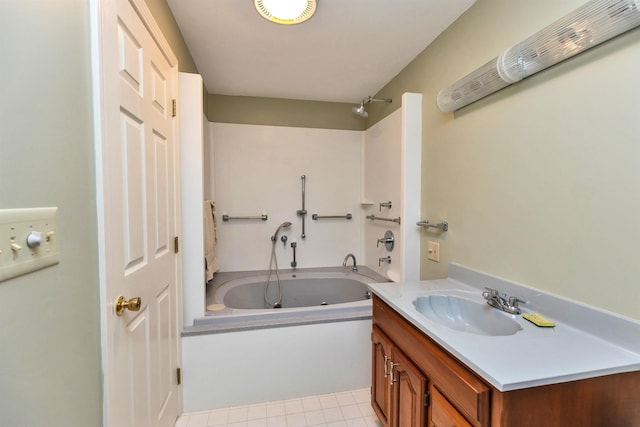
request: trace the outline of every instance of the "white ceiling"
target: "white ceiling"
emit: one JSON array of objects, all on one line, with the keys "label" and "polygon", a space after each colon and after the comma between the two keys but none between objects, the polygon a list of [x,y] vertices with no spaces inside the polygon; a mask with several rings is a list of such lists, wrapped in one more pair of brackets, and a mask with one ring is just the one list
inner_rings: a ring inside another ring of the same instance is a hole
[{"label": "white ceiling", "polygon": [[397,74],[476,0],[320,0],[316,13],[310,20],[298,25],[284,26],[271,23],[258,15],[251,0],[167,0],[209,93],[216,94],[359,103],[361,99],[376,93]]}]

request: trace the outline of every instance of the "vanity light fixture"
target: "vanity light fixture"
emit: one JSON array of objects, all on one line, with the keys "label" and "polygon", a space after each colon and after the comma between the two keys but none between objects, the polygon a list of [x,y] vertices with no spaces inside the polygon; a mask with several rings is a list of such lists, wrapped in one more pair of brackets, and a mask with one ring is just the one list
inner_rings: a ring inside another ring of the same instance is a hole
[{"label": "vanity light fixture", "polygon": [[457,110],[501,89],[619,35],[640,25],[640,0],[592,0],[521,42],[506,50],[497,57],[450,86],[440,91],[437,97],[437,105],[442,112],[449,112]]},{"label": "vanity light fixture", "polygon": [[318,0],[254,0],[255,7],[262,17],[272,22],[285,25],[296,24],[301,23],[311,18],[316,11]]}]

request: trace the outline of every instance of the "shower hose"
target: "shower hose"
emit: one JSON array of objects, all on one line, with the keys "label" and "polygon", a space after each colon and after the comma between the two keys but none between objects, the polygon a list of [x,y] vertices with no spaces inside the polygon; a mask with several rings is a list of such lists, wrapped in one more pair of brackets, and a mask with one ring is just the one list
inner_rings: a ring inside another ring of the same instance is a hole
[{"label": "shower hose", "polygon": [[[278,268],[277,257],[275,250],[276,246],[276,240],[272,241],[271,259],[270,257],[269,270],[267,280],[265,284],[264,295],[264,300],[267,305],[274,308],[280,308],[282,300],[282,288],[280,280]],[[277,281],[278,291],[278,296],[277,300],[273,303],[269,301],[268,296],[268,291],[271,277],[274,265],[275,265],[275,272]]]}]

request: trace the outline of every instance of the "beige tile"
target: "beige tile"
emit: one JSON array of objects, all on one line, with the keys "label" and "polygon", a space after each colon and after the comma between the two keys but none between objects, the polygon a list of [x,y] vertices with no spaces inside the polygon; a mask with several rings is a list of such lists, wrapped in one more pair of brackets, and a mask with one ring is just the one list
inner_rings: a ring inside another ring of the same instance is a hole
[{"label": "beige tile", "polygon": [[353,418],[355,419],[350,419],[346,420],[347,426],[350,427],[368,427],[367,422],[365,418]]},{"label": "beige tile", "polygon": [[287,427],[306,427],[307,423],[306,418],[304,413],[297,413],[293,414],[287,414],[286,419]]},{"label": "beige tile", "polygon": [[207,427],[208,418],[209,416],[209,411],[205,412],[192,413],[189,415],[189,419],[187,425],[187,427]]},{"label": "beige tile", "polygon": [[226,425],[228,421],[228,413],[229,413],[228,409],[220,409],[218,410],[214,410],[210,412],[208,417],[207,426],[213,426]]},{"label": "beige tile", "polygon": [[372,427],[382,427],[382,423],[379,421],[377,417],[373,416],[374,417],[368,417],[366,418],[367,424],[367,426]]},{"label": "beige tile", "polygon": [[248,410],[247,417],[249,421],[264,418],[268,417],[267,416],[267,405],[265,404],[259,404],[257,405],[252,405],[248,407]]},{"label": "beige tile", "polygon": [[343,416],[345,420],[357,418],[361,418],[363,414],[361,412],[356,404],[352,404],[354,405],[342,406],[340,408],[342,412]]},{"label": "beige tile", "polygon": [[271,417],[267,418],[267,426],[270,427],[286,427],[286,416],[282,416]]},{"label": "beige tile", "polygon": [[229,409],[228,416],[228,424],[240,422],[244,421],[245,423],[248,419],[248,407],[234,407]]},{"label": "beige tile", "polygon": [[327,424],[332,422],[344,420],[344,418],[342,412],[339,407],[334,407],[336,408],[331,408],[323,409],[322,412],[324,417]]},{"label": "beige tile", "polygon": [[322,409],[319,398],[315,397],[307,397],[309,398],[304,398],[302,399],[303,407],[305,411],[314,411]]},{"label": "beige tile", "polygon": [[375,416],[375,413],[370,403],[366,402],[368,403],[362,403],[358,404],[359,409],[362,415],[366,417],[367,416]]},{"label": "beige tile", "polygon": [[371,400],[371,395],[370,390],[369,388],[366,388],[362,389],[354,390],[352,393],[357,403],[369,403]]},{"label": "beige tile", "polygon": [[325,423],[324,414],[323,416],[322,410],[315,410],[313,411],[305,411],[305,415],[307,422],[307,426],[312,426],[321,425]]},{"label": "beige tile", "polygon": [[315,396],[236,407],[182,414],[176,423],[174,427],[347,427],[382,427],[370,405],[370,388],[365,388],[345,392]]},{"label": "beige tile", "polygon": [[280,402],[273,402],[266,405],[267,413],[267,417],[272,417],[283,416],[286,414],[285,407],[284,403]]},{"label": "beige tile", "polygon": [[288,400],[284,402],[285,407],[285,411],[287,415],[291,414],[295,414],[304,412],[304,410],[303,403],[301,399],[294,399],[292,400]]},{"label": "beige tile", "polygon": [[335,395],[336,398],[338,402],[339,406],[344,406],[353,405],[357,403],[354,396],[351,392],[345,392],[343,393],[339,393]]},{"label": "beige tile", "polygon": [[250,419],[247,423],[247,427],[268,427],[267,420],[267,418],[260,418],[258,419]]},{"label": "beige tile", "polygon": [[327,394],[329,395],[323,395],[319,396],[319,399],[322,409],[334,408],[339,406],[338,401],[335,395],[331,394]]}]

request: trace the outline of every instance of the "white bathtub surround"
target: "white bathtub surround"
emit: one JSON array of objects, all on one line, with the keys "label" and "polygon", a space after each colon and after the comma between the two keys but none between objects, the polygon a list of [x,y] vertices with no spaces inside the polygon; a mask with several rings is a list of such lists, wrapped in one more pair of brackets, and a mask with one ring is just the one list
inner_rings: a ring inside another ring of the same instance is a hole
[{"label": "white bathtub surround", "polygon": [[[402,107],[370,128],[365,132],[363,188],[364,213],[363,218],[369,215],[391,219],[401,217],[401,223],[364,219],[364,232],[363,249],[367,266],[395,281],[420,279],[420,230],[414,225],[420,218],[421,188],[422,94],[405,93],[402,98]],[[387,229],[394,233],[395,241],[393,252],[387,251],[383,244],[377,245],[377,240],[383,237]],[[381,207],[379,203],[392,201],[392,208]],[[391,263],[379,263],[379,258],[391,257]]]},{"label": "white bathtub surround", "polygon": [[371,361],[371,319],[357,321],[317,324],[183,337],[183,385],[184,411],[189,412],[236,406],[365,388],[370,386]]},{"label": "white bathtub surround", "polygon": [[[360,228],[361,215],[360,200],[361,153],[364,133],[355,131],[212,123],[215,157],[216,207],[218,215],[245,216],[268,214],[268,221],[231,221],[218,223],[218,260],[221,271],[241,271],[262,270],[268,268],[272,242],[270,238],[281,223],[290,221],[293,225],[282,232],[288,239],[286,246],[278,241],[275,248],[280,268],[290,268],[293,253],[290,243],[297,242],[296,257],[299,268],[338,265],[347,253],[353,253],[362,262]],[[296,212],[301,209],[302,175],[306,176],[306,239],[301,239],[302,221]],[[352,214],[352,220],[311,220],[314,213],[321,215],[339,215]]]},{"label": "white bathtub surround", "polygon": [[325,426],[344,427],[382,427],[370,405],[370,388],[363,388],[350,391],[285,400],[273,401],[250,405],[225,408],[182,414],[175,427],[209,427],[213,426],[228,427],[266,427],[270,426],[283,427]]},{"label": "white bathtub surround", "polygon": [[184,325],[189,325],[195,317],[201,315],[204,305],[204,295],[202,291],[205,275],[204,248],[204,226],[203,203],[205,199],[203,178],[204,174],[204,164],[203,160],[204,146],[204,133],[205,121],[202,113],[203,109],[203,88],[201,76],[196,74],[179,73],[179,99],[180,111],[179,118],[180,138],[181,186],[180,191],[182,208],[181,217],[176,219],[181,225],[179,246],[182,254],[183,312]]}]

